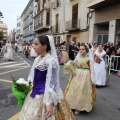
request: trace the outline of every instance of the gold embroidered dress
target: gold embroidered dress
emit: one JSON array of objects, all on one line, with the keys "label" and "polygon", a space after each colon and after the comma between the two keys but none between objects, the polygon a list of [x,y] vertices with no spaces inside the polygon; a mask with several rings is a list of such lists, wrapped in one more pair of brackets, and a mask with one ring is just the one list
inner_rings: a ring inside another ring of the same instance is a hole
[{"label": "gold embroidered dress", "polygon": [[[31,91],[30,91],[25,99],[24,104],[21,110],[18,120],[75,120],[75,119],[68,103],[65,99],[64,100],[63,94],[59,85],[59,82],[57,77],[58,67],[55,59],[48,53],[43,59],[41,56],[39,56],[37,57],[34,62],[29,75],[28,80],[33,82],[34,85]],[[46,118],[46,112],[45,105],[46,107],[48,105],[52,103],[54,107],[52,116],[48,118]]]},{"label": "gold embroidered dress", "polygon": [[95,85],[93,85],[91,80],[90,65],[89,66],[90,60],[88,55],[87,55],[83,57],[81,55],[77,58],[76,62],[77,60],[77,66],[75,70],[76,74],[75,77],[72,78],[72,80],[70,79],[69,83],[66,89],[65,94],[66,99],[70,105],[71,108],[79,111],[85,111],[90,112],[92,109],[94,105],[95,101],[96,92]]}]

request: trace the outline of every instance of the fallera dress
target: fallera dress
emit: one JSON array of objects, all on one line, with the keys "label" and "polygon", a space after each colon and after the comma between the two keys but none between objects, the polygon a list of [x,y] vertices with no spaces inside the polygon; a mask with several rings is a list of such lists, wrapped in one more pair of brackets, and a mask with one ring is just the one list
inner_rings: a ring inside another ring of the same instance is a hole
[{"label": "fallera dress", "polygon": [[[75,119],[69,105],[65,99],[63,98],[63,94],[61,90],[58,86],[57,75],[57,68],[55,59],[49,54],[48,54],[43,58],[42,59],[39,55],[35,60],[34,63],[31,69],[30,74],[28,78],[29,81],[33,82],[34,85],[33,88],[28,94],[25,100],[24,104],[22,108],[19,116],[19,120],[75,120]],[[45,112],[45,105],[47,105],[51,104],[52,102],[54,105],[53,115],[50,117],[46,119]]]},{"label": "fallera dress", "polygon": [[32,45],[30,51],[30,57],[37,57],[37,54],[34,49]]},{"label": "fallera dress", "polygon": [[59,56],[59,63],[62,64],[67,63],[69,59],[69,57],[67,51],[66,46],[62,45],[61,46]]},{"label": "fallera dress", "polygon": [[90,60],[88,55],[87,55],[83,57],[80,55],[76,60],[76,66],[75,73],[76,73],[75,77],[71,78],[70,79],[65,91],[65,97],[68,102],[69,103],[71,108],[79,111],[85,111],[90,112],[94,106],[96,98],[96,90],[95,86],[91,81],[90,64]]},{"label": "fallera dress", "polygon": [[5,45],[5,46],[4,59],[7,60],[15,60],[13,58],[13,54],[12,45],[13,44],[9,43]]},{"label": "fallera dress", "polygon": [[103,86],[108,85],[109,81],[109,79],[108,75],[109,77],[108,73],[108,69],[106,68],[107,64],[106,60],[107,61],[106,54],[107,53],[103,50],[100,54],[97,49],[96,52],[94,54],[100,57],[101,61],[100,63],[94,62],[94,69],[95,73],[94,71],[95,75],[94,73],[95,77],[94,75],[95,79],[95,84],[101,86]]}]

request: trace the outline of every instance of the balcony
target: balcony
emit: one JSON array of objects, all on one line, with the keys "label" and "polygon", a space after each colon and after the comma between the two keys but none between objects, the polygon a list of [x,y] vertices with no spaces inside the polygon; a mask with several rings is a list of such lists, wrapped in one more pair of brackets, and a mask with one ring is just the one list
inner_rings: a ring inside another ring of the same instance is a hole
[{"label": "balcony", "polygon": [[34,30],[38,30],[38,29],[43,27],[43,22],[39,23],[38,23],[34,26]]},{"label": "balcony", "polygon": [[25,22],[26,18],[25,13],[23,16],[23,22]]},{"label": "balcony", "polygon": [[34,26],[34,31],[37,32],[47,30],[49,29],[49,25],[45,24],[45,22],[40,22],[42,23],[38,23],[38,24]]},{"label": "balcony", "polygon": [[33,30],[29,31],[29,35],[33,35],[35,33],[32,31]]},{"label": "balcony", "polygon": [[87,3],[87,7],[93,9],[99,9],[110,6],[116,4],[120,3],[120,0],[88,0]]},{"label": "balcony", "polygon": [[60,29],[59,25],[54,25],[56,26],[52,26],[52,34],[56,34],[60,33]]},{"label": "balcony", "polygon": [[34,13],[33,12],[33,8],[30,8],[29,11],[30,14]]},{"label": "balcony", "polygon": [[56,2],[52,2],[52,8],[55,9],[60,6],[60,1],[54,1]]},{"label": "balcony", "polygon": [[43,12],[34,18],[34,31],[37,32],[41,31],[48,30],[50,25],[50,12],[46,10],[43,11]]},{"label": "balcony", "polygon": [[29,24],[33,24],[33,18],[31,16],[29,19]]},{"label": "balcony", "polygon": [[50,7],[49,3],[44,3],[42,6],[41,4],[39,8],[38,6],[37,13],[35,16],[35,17],[42,13],[44,10],[50,11]]},{"label": "balcony", "polygon": [[35,33],[31,30],[32,31],[28,31],[23,34],[23,37],[26,37],[34,34]]},{"label": "balcony", "polygon": [[24,25],[26,29],[29,25],[29,21],[30,20],[26,21]]},{"label": "balcony", "polygon": [[23,37],[26,37],[27,35],[27,33],[23,33]]},{"label": "balcony", "polygon": [[70,21],[66,21],[65,28],[66,31],[76,31],[80,30],[80,20],[74,20],[76,19]]},{"label": "balcony", "polygon": [[50,8],[48,3],[44,3],[43,9],[48,8],[49,9]]},{"label": "balcony", "polygon": [[24,14],[23,21],[27,21],[25,20],[28,19],[29,15],[29,12],[28,11]]}]

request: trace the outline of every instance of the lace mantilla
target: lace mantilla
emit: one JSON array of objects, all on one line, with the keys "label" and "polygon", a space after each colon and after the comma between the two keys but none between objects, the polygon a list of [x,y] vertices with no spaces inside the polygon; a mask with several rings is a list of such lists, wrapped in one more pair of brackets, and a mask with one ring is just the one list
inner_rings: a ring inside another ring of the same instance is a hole
[{"label": "lace mantilla", "polygon": [[59,76],[58,77],[59,73],[59,67],[55,59],[49,54],[48,54],[42,59],[41,60],[40,56],[36,58],[31,69],[28,79],[28,81],[32,82],[34,78],[34,69],[36,68],[40,70],[40,71],[44,71],[47,70],[46,80],[45,89],[43,102],[47,105],[52,104],[50,103],[54,103],[54,105],[57,105],[58,101],[59,103],[62,97],[63,99],[63,94],[60,87],[59,78],[58,80]]}]

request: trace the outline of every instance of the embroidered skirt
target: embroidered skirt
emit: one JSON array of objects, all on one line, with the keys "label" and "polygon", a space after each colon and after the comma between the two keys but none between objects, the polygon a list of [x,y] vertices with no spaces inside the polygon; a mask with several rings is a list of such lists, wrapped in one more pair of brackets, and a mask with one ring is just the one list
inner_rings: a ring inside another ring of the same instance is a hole
[{"label": "embroidered skirt", "polygon": [[44,95],[43,94],[41,95],[36,95],[34,98],[30,97],[30,93],[32,92],[29,92],[26,98],[23,106],[20,113],[19,118],[18,120],[75,120],[75,119],[69,105],[65,99],[63,99],[62,98],[61,103],[56,104],[58,105],[54,107],[54,111],[52,116],[46,119],[45,112],[45,105],[43,103],[43,99]]},{"label": "embroidered skirt", "polygon": [[80,69],[76,69],[76,76],[72,78],[71,77],[67,86],[64,94],[66,99],[70,105],[71,108],[79,111],[85,111],[90,112],[94,106],[96,99],[96,89],[95,85],[93,85],[91,84],[90,71],[86,69],[84,70]]}]

